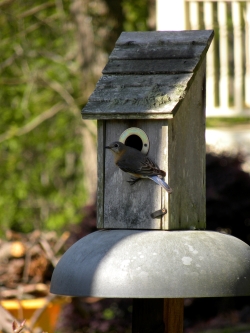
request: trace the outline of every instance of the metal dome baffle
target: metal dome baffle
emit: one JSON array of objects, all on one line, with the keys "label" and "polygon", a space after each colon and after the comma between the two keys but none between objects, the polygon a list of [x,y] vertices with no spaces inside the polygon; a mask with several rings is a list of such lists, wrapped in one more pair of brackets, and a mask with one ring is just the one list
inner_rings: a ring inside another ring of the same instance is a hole
[{"label": "metal dome baffle", "polygon": [[112,230],[94,232],[75,243],[65,254],[59,262],[55,270],[52,281],[51,289],[53,293],[65,295],[80,296],[132,298],[182,298],[205,297],[218,297],[250,295],[250,247],[240,240],[232,236],[216,232],[202,231],[164,231]]},{"label": "metal dome baffle", "polygon": [[[200,230],[205,228],[205,63],[206,53],[213,37],[213,31],[166,31],[164,32],[138,32],[122,33],[118,40],[94,92],[82,112],[83,118],[98,119],[98,162],[97,225],[100,230],[82,238],[65,253],[54,270],[51,285],[51,292],[56,294],[78,296],[134,298],[132,332],[142,333],[153,332],[176,333],[182,332],[183,308],[183,298],[196,297],[218,297],[250,295],[250,246],[234,237],[216,232]],[[169,194],[151,181],[143,180],[131,186],[126,181],[130,178],[116,166],[110,152],[105,152],[105,146],[114,141],[120,141],[149,155],[166,173],[165,181],[173,188],[173,193]]]}]

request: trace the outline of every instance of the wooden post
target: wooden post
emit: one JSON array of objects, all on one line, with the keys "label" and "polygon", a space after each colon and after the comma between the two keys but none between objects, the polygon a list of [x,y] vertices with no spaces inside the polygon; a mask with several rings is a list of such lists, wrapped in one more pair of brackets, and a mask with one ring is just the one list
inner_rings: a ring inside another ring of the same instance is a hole
[{"label": "wooden post", "polygon": [[164,314],[165,332],[163,333],[182,333],[183,331],[183,325],[184,305],[184,299],[182,298],[172,298],[170,299],[164,299]]},{"label": "wooden post", "polygon": [[172,298],[170,299],[133,299],[133,308],[132,329],[132,333],[183,333],[183,321],[184,303],[184,299],[180,298]]},{"label": "wooden post", "polygon": [[133,305],[132,328],[132,333],[167,333],[164,330],[165,327],[163,318],[164,308],[164,299],[133,299]]}]

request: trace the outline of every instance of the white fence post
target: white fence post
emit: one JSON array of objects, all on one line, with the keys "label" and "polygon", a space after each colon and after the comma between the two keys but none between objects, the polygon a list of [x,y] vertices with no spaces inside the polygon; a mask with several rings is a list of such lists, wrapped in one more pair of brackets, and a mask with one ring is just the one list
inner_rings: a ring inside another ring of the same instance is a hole
[{"label": "white fence post", "polygon": [[185,30],[186,28],[186,17],[185,0],[157,0],[156,3],[156,29],[159,30]]},{"label": "white fence post", "polygon": [[[250,115],[250,13],[250,0],[177,0],[156,0],[157,26],[157,30],[177,30],[190,29],[195,30],[204,29],[214,29],[216,32],[214,40],[207,55],[207,107],[208,115],[234,115],[239,114]],[[215,105],[219,102],[219,105]]]},{"label": "white fence post", "polygon": [[[211,109],[214,108],[215,104],[215,51],[214,42],[213,40],[208,51],[207,56],[206,78],[206,105],[207,109]],[[213,3],[211,2],[206,1],[205,3],[204,1],[204,20],[205,28],[209,30],[214,29],[213,8]]]},{"label": "white fence post", "polygon": [[245,72],[246,70],[245,77],[245,102],[247,107],[250,107],[250,2],[248,2],[246,3],[245,22],[245,32],[246,30],[245,37],[246,57]]},{"label": "white fence post", "polygon": [[220,69],[220,84],[219,89],[220,107],[226,110],[229,108],[229,55],[228,40],[227,17],[227,6],[226,2],[218,2],[218,18],[220,38],[219,39],[219,47]]},{"label": "white fence post", "polygon": [[236,112],[241,112],[243,109],[243,46],[242,39],[241,20],[240,3],[235,1],[232,4],[232,15],[234,35],[234,107]]}]

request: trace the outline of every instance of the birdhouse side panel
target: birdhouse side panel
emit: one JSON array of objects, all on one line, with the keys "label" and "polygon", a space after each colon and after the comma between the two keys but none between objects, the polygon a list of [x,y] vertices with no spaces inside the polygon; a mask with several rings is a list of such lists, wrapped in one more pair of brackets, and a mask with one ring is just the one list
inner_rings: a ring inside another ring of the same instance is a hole
[{"label": "birdhouse side panel", "polygon": [[164,229],[204,229],[206,224],[205,203],[205,122],[205,58],[195,74],[195,76],[190,88],[182,102],[178,111],[173,119],[169,121],[169,182],[173,184],[174,190],[170,198],[169,220],[164,221]]}]

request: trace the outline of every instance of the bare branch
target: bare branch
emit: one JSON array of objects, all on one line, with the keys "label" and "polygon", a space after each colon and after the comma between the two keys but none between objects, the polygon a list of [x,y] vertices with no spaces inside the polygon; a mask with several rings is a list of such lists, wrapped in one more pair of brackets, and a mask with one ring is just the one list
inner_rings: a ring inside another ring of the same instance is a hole
[{"label": "bare branch", "polygon": [[68,239],[70,235],[70,232],[66,231],[60,236],[60,237],[56,243],[53,249],[54,254],[57,254]]},{"label": "bare branch", "polygon": [[[70,107],[75,116],[79,116],[80,112],[80,111],[75,101],[71,95],[59,82],[55,81],[50,81],[45,78],[40,77],[43,81],[61,96]],[[92,136],[96,137],[96,133],[97,133],[96,127],[94,123],[90,121],[83,120],[83,123],[86,129],[90,132]]]},{"label": "bare branch", "polygon": [[39,242],[43,248],[47,257],[50,261],[54,267],[56,266],[58,262],[58,258],[56,258],[48,242],[45,237],[42,236],[39,241]]},{"label": "bare branch", "polygon": [[33,329],[35,324],[39,318],[46,309],[50,303],[51,302],[58,296],[53,294],[51,294],[46,297],[45,304],[44,303],[43,307],[37,309],[33,314],[30,320],[30,324],[29,327],[32,331]]},{"label": "bare branch", "polygon": [[65,107],[65,104],[60,102],[56,104],[51,108],[38,116],[22,127],[15,130],[11,129],[4,133],[0,135],[0,143],[12,138],[12,137],[16,136],[20,136],[26,134],[31,131],[42,123],[46,120],[52,117],[62,109]]},{"label": "bare branch", "polygon": [[0,324],[0,332],[7,333],[13,333],[13,329],[18,329],[16,328],[21,327],[22,323],[24,325],[22,322],[21,324],[15,320],[17,319],[15,318],[5,309],[0,305],[0,319],[1,317]]},{"label": "bare branch", "polygon": [[17,321],[14,321],[12,326],[13,330],[14,333],[20,333],[24,328],[26,320],[23,320],[21,324],[19,325],[15,322]]},{"label": "bare branch", "polygon": [[4,0],[0,2],[0,7],[8,5],[15,1],[16,0]]},{"label": "bare branch", "polygon": [[15,54],[13,55],[4,61],[0,64],[0,70],[1,70],[11,65],[12,65],[12,64],[15,60],[17,57],[17,55]]},{"label": "bare branch", "polygon": [[[41,295],[47,295],[49,291],[48,289],[49,289],[47,285],[43,283],[39,283],[35,284],[29,284],[20,286],[22,290],[21,289],[22,293],[21,296],[24,294],[28,294],[37,293],[37,292]],[[18,289],[7,289],[1,291],[1,297],[4,298],[16,297],[20,296],[20,290]]]},{"label": "bare branch", "polygon": [[80,66],[89,72],[91,67],[95,62],[94,34],[93,29],[93,23],[90,17],[88,17],[88,7],[90,1],[82,0],[73,0],[71,4],[70,10],[73,16],[74,21],[77,28],[76,33],[77,31],[77,36],[78,40],[77,44],[79,48],[78,58],[80,63]]},{"label": "bare branch", "polygon": [[69,106],[73,107],[73,111],[75,112],[79,112],[78,108],[72,96],[71,95],[59,82],[55,81],[50,81],[44,78],[41,79],[48,85],[62,97]]},{"label": "bare branch", "polygon": [[35,7],[32,8],[24,12],[17,16],[19,17],[16,18],[22,18],[33,15],[40,11],[44,9],[55,5],[54,1],[49,2],[45,3],[44,3]]}]

